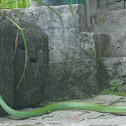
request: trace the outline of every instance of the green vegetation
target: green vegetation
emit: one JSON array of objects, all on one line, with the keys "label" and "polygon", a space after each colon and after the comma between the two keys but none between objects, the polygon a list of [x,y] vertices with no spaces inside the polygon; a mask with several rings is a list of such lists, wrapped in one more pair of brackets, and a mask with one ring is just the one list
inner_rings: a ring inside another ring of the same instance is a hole
[{"label": "green vegetation", "polygon": [[126,96],[126,91],[120,92],[122,91],[118,91],[118,87],[122,85],[121,84],[115,81],[115,83],[114,81],[110,88],[104,90],[100,92],[100,94],[105,95],[109,95],[109,94],[113,95]]},{"label": "green vegetation", "polygon": [[29,0],[0,0],[0,5],[1,3],[5,5],[3,7],[7,9],[20,8],[26,8],[30,7],[30,3]]},{"label": "green vegetation", "polygon": [[102,91],[101,90],[100,94],[105,95],[109,95],[109,94],[113,95],[126,96],[126,91],[121,92],[117,91],[114,92],[109,89],[106,89]]},{"label": "green vegetation", "polygon": [[113,81],[113,83],[110,89],[111,89],[112,93],[113,92],[117,91],[118,87],[122,85],[121,84],[115,81],[114,83]]}]

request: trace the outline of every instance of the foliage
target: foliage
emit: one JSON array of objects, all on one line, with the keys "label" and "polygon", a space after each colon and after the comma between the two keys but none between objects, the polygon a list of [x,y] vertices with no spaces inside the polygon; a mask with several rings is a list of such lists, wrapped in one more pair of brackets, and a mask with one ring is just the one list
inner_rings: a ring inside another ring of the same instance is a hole
[{"label": "foliage", "polygon": [[111,95],[109,94],[113,95],[124,96],[126,96],[126,91],[121,92],[117,91],[113,92],[109,89],[106,89],[101,92],[99,93],[102,95]]},{"label": "foliage", "polygon": [[115,95],[126,96],[126,91],[120,92],[119,90],[118,92],[118,87],[122,85],[118,82],[116,81],[114,82],[113,83],[110,88],[104,89],[104,90],[100,92],[100,94],[105,95],[110,95],[108,94]]},{"label": "foliage", "polygon": [[1,8],[9,9],[18,8],[26,8],[30,6],[29,0],[0,0],[0,4],[1,3],[5,5]]},{"label": "foliage", "polygon": [[112,92],[116,91],[119,86],[121,86],[121,84],[115,81],[114,83],[113,81],[113,83],[110,89],[111,89]]},{"label": "foliage", "polygon": [[[74,15],[74,13],[71,3],[70,4],[69,0],[67,0],[70,7],[73,19],[75,19]],[[75,25],[75,20],[74,21],[74,27]]]}]

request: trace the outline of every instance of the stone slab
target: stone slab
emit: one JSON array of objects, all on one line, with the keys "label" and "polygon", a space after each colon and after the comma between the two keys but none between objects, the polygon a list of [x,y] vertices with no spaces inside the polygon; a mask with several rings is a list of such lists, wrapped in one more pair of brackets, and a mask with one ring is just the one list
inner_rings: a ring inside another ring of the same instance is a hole
[{"label": "stone slab", "polygon": [[[124,115],[116,114],[102,113],[94,111],[76,110],[62,110],[60,111],[56,111],[52,113],[37,117],[33,117],[23,120],[16,120],[11,118],[7,116],[7,117],[0,118],[0,126],[20,126],[24,125],[33,126],[85,126],[83,125],[90,126],[125,126],[126,124],[126,116]],[[114,103],[116,104],[122,102],[122,98],[124,102],[126,98],[126,97],[122,96],[116,96],[112,95],[106,96],[108,95],[100,95],[95,98],[86,99],[80,100],[82,101],[94,103],[100,103],[101,99],[106,103],[106,99],[109,97],[108,104]],[[34,110],[32,109],[31,109],[29,110]],[[111,100],[112,98],[112,101]]]},{"label": "stone slab", "polygon": [[[20,17],[18,16],[19,14],[18,12],[14,14],[17,19],[24,21],[30,21],[34,22],[38,25],[44,30],[58,28],[58,29],[62,29],[62,25],[60,20],[59,18],[52,10],[45,6],[38,6],[40,7],[35,7],[23,9],[19,9],[20,15]],[[85,6],[77,4],[74,5],[72,5],[74,13],[75,18],[73,19],[71,11],[69,5],[57,6],[51,6],[58,14],[61,18],[63,22],[64,26],[64,28],[70,28],[74,27],[79,30],[83,31],[86,30],[86,24],[83,24],[83,22],[86,22],[86,18],[83,17],[86,17]],[[74,26],[74,22],[76,22],[75,24]]]}]

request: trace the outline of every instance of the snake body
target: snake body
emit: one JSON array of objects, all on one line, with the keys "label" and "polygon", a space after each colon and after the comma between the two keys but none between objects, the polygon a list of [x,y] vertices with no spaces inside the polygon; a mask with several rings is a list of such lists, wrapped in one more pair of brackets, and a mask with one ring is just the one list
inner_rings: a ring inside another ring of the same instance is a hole
[{"label": "snake body", "polygon": [[0,94],[0,104],[3,109],[10,115],[15,116],[13,117],[24,118],[28,118],[30,117],[43,115],[57,110],[61,110],[76,109],[86,110],[90,110],[106,113],[126,113],[126,106],[122,106],[110,105],[103,105],[90,103],[80,102],[73,102],[69,101],[64,102],[60,102],[52,104],[46,106],[35,110],[29,111],[21,111],[15,110],[10,107],[6,104]]}]

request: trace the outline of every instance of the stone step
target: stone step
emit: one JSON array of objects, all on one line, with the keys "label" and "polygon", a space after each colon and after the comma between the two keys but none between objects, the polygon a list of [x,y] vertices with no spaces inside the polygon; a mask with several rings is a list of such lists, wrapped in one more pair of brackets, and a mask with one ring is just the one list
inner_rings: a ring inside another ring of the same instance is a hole
[{"label": "stone step", "polygon": [[107,58],[116,57],[126,57],[126,31],[122,32],[111,32],[97,33],[95,36],[96,47],[97,45],[99,50],[100,48],[100,52],[99,52],[102,58],[103,57]]},{"label": "stone step", "polygon": [[108,76],[107,80],[109,84],[110,85],[114,85],[112,84],[117,83],[121,86],[117,87],[118,92],[119,91],[126,91],[126,82],[125,84],[126,80],[126,57],[115,57],[117,58],[112,57],[110,58],[103,58],[103,62],[106,72]]},{"label": "stone step", "polygon": [[[45,30],[52,29],[63,29],[61,22],[62,19],[63,24],[65,29],[68,28],[75,28],[81,31],[84,31],[86,26],[87,25],[83,22],[86,22],[86,19],[84,17],[86,16],[85,7],[86,6],[76,4],[72,6],[74,12],[74,16],[75,18],[72,17],[72,13],[71,12],[70,7],[69,5],[61,6],[51,6],[57,13],[60,16],[60,18],[56,15],[52,10],[45,6],[33,7],[25,9],[20,10],[21,13],[24,13],[20,15],[22,21],[23,20],[28,20],[37,23],[41,28]],[[15,14],[15,16],[18,16],[18,14]],[[75,26],[74,23],[74,22],[76,22]]]},{"label": "stone step", "polygon": [[120,91],[125,91],[126,89],[126,83],[125,85],[126,77],[126,39],[126,31],[124,32],[115,32],[99,33],[95,35],[95,42],[97,53],[97,57],[101,57],[101,58],[103,65],[102,70],[104,67],[104,70],[103,70],[106,76],[106,85],[108,84],[110,86],[115,82],[122,85],[118,87],[119,92]]},{"label": "stone step", "polygon": [[91,25],[92,23],[91,27],[92,31],[97,32],[109,32],[118,31],[116,32],[121,31],[125,31],[126,27],[126,9],[124,10],[114,10],[110,11],[104,10],[99,10],[94,13],[91,18]]}]

